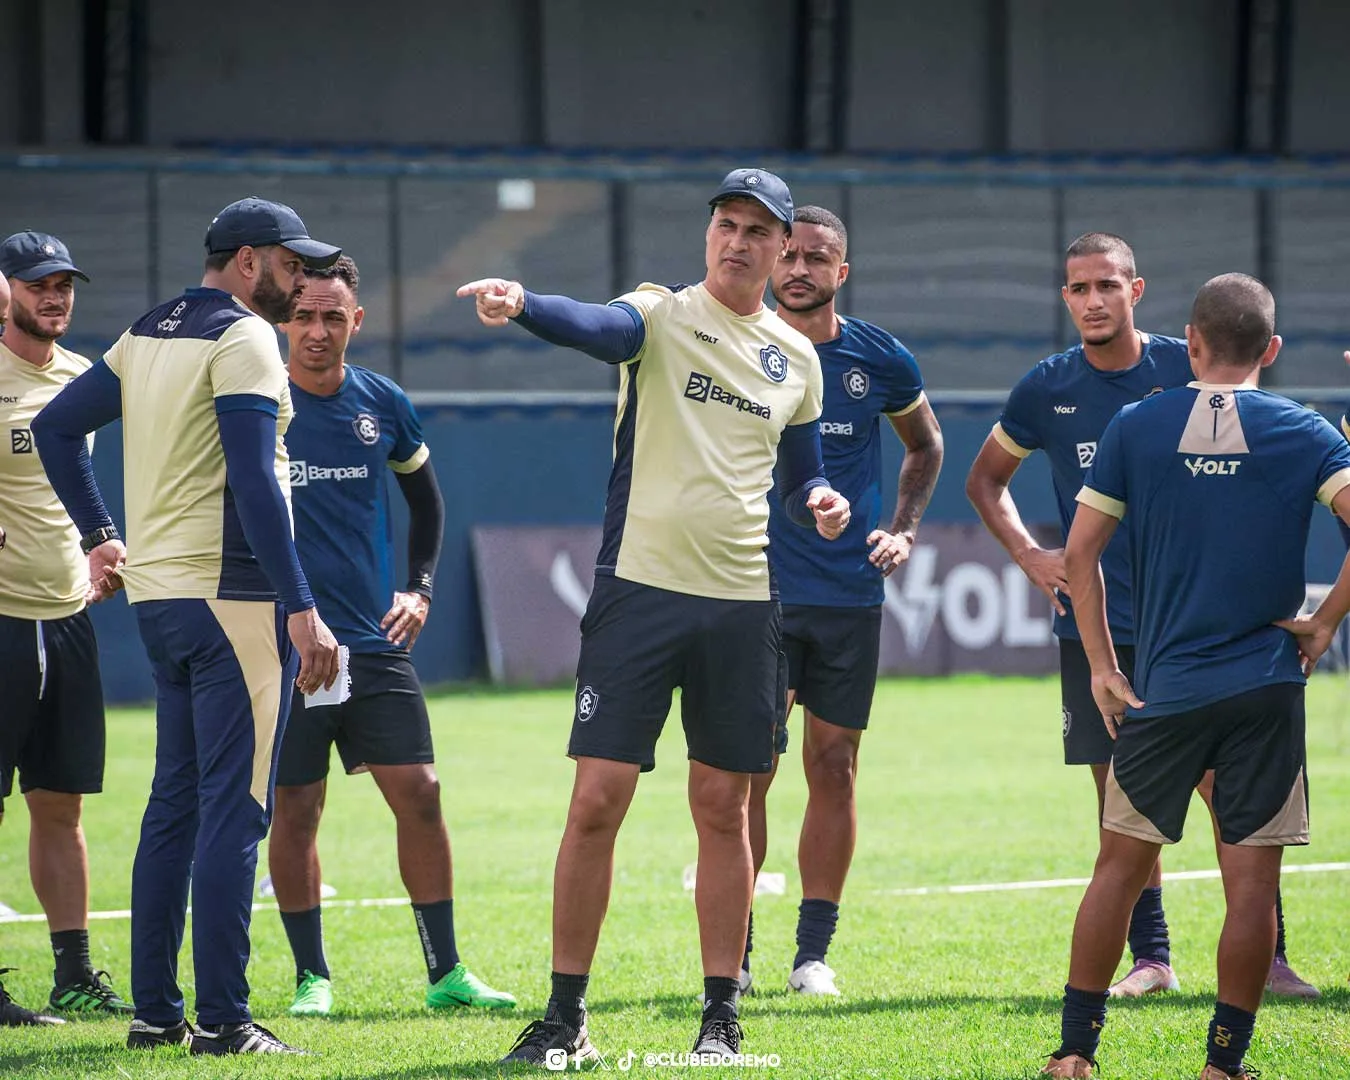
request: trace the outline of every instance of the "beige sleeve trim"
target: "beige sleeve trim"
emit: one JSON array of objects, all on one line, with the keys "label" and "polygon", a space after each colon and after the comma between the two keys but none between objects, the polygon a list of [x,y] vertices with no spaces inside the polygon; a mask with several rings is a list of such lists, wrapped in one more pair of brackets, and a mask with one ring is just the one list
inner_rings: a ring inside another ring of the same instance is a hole
[{"label": "beige sleeve trim", "polygon": [[1341,469],[1325,481],[1317,491],[1317,500],[1330,508],[1336,495],[1350,484],[1350,469]]},{"label": "beige sleeve trim", "polygon": [[1341,431],[1349,441],[1350,439],[1350,415],[1343,415],[1340,423]]},{"label": "beige sleeve trim", "polygon": [[921,391],[919,395],[909,404],[903,408],[897,411],[886,414],[891,417],[899,417],[907,415],[920,407],[926,400],[926,394]]},{"label": "beige sleeve trim", "polygon": [[414,453],[410,458],[402,462],[395,461],[391,459],[387,462],[389,466],[396,474],[409,474],[417,471],[423,466],[430,456],[430,452],[428,447],[424,442]]},{"label": "beige sleeve trim", "polygon": [[1125,514],[1126,506],[1124,502],[1101,493],[1084,485],[1076,496],[1076,501],[1117,519],[1122,519]]},{"label": "beige sleeve trim", "polygon": [[1026,459],[1033,451],[1023,447],[1014,440],[1002,427],[1001,423],[996,423],[991,432],[992,436],[999,445],[1010,454],[1019,459]]}]

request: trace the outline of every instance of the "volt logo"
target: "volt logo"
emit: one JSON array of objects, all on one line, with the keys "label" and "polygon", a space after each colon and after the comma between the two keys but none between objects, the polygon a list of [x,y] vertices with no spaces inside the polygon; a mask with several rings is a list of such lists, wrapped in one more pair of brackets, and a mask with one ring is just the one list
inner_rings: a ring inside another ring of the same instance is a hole
[{"label": "volt logo", "polygon": [[1241,462],[1236,460],[1219,461],[1215,459],[1199,456],[1193,459],[1189,457],[1183,460],[1193,477],[1199,475],[1230,476],[1235,475]]}]

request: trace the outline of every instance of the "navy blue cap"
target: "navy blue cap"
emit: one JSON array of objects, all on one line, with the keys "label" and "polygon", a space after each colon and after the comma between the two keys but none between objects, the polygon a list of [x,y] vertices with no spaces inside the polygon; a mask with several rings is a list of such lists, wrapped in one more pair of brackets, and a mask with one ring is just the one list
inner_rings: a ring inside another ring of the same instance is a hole
[{"label": "navy blue cap", "polygon": [[206,234],[205,243],[208,253],[214,254],[234,251],[246,246],[254,247],[280,245],[301,256],[308,267],[319,269],[328,268],[341,256],[341,248],[311,239],[300,216],[289,206],[255,197],[249,197],[233,203],[221,210],[212,221]]},{"label": "navy blue cap", "polygon": [[735,197],[752,198],[758,201],[791,230],[793,219],[793,200],[787,184],[775,174],[761,169],[745,168],[734,170],[727,175],[709,202],[711,208],[728,199]]},{"label": "navy blue cap", "polygon": [[68,248],[61,240],[49,234],[29,230],[11,235],[0,244],[0,272],[6,277],[16,277],[28,283],[54,273],[69,272],[87,282],[89,277],[73,264]]}]

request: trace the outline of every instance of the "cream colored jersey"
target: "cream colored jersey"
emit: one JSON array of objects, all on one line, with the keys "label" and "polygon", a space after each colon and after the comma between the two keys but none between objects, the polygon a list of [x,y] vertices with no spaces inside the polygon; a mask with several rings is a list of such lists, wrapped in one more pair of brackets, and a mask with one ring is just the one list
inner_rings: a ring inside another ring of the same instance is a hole
[{"label": "cream colored jersey", "polygon": [[772,478],[780,436],[785,427],[819,420],[822,398],[822,372],[812,343],[765,306],[750,316],[739,316],[714,299],[703,285],[677,289],[647,283],[613,302],[630,306],[645,322],[645,341],[639,353],[621,367],[613,466],[606,505],[604,535],[596,572],[681,593],[724,599],[768,600],[772,586],[766,553]]},{"label": "cream colored jersey", "polygon": [[129,601],[197,598],[271,601],[277,595],[247,544],[228,485],[216,411],[216,398],[254,394],[277,404],[275,475],[289,506],[288,460],[282,437],[293,415],[287,377],[274,329],[227,292],[195,287],[144,316],[106,353],[105,362],[121,382],[125,474],[127,563],[123,575]]},{"label": "cream colored jersey", "polygon": [[0,455],[0,524],[8,534],[5,547],[0,550],[0,615],[23,619],[50,620],[68,617],[83,609],[89,584],[87,562],[79,547],[80,535],[48,481],[31,434],[32,419],[69,383],[92,365],[86,358],[55,345],[52,359],[41,367],[33,366],[0,343]]}]

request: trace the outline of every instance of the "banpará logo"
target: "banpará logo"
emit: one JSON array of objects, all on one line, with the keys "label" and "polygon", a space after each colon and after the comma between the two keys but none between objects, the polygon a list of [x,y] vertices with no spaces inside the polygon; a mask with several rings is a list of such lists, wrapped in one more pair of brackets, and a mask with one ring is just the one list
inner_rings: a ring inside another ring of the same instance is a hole
[{"label": "banpar\u00e1 logo", "polygon": [[1097,448],[1097,444],[1094,440],[1090,442],[1081,442],[1076,444],[1076,449],[1079,463],[1081,467],[1085,469],[1090,467],[1094,461]]},{"label": "banpar\u00e1 logo", "polygon": [[822,420],[820,423],[820,431],[822,435],[852,435],[854,432],[852,421],[846,422],[831,422]]},{"label": "banpar\u00e1 logo", "polygon": [[722,404],[735,409],[740,412],[746,412],[766,420],[771,418],[771,407],[744,397],[729,390],[714,382],[710,376],[699,372],[691,372],[683,395],[689,399],[706,403],[710,402]]},{"label": "banpar\u00e1 logo", "polygon": [[585,685],[578,690],[577,697],[577,717],[579,722],[587,722],[595,713],[598,708],[600,696],[590,685]]},{"label": "banpar\u00e1 logo", "polygon": [[1054,412],[1058,415],[1073,415],[1076,411],[1077,405],[1057,404],[1054,407]]},{"label": "banpar\u00e1 logo", "polygon": [[15,454],[32,454],[34,447],[32,433],[26,428],[11,429],[11,451]]},{"label": "banpar\u00e1 logo", "polygon": [[767,377],[777,384],[785,381],[788,371],[788,358],[776,344],[769,344],[760,350],[759,354],[762,367]]},{"label": "banpar\u00e1 logo", "polygon": [[856,400],[860,400],[866,397],[870,386],[870,380],[868,374],[859,367],[855,366],[843,373],[843,385],[849,396]]},{"label": "banpar\u00e1 logo", "polygon": [[369,478],[369,466],[327,467],[307,464],[305,460],[290,460],[289,465],[289,479],[292,487],[306,486],[313,481],[327,480],[340,481]]},{"label": "banpar\u00e1 logo", "polygon": [[352,426],[358,440],[367,446],[373,446],[378,442],[380,434],[380,426],[377,418],[370,414],[362,412],[353,419]]},{"label": "banpar\u00e1 logo", "polygon": [[1235,474],[1241,462],[1236,460],[1221,461],[1211,458],[1198,456],[1194,459],[1188,458],[1184,459],[1184,463],[1190,471],[1193,477],[1200,475],[1230,476]]}]

